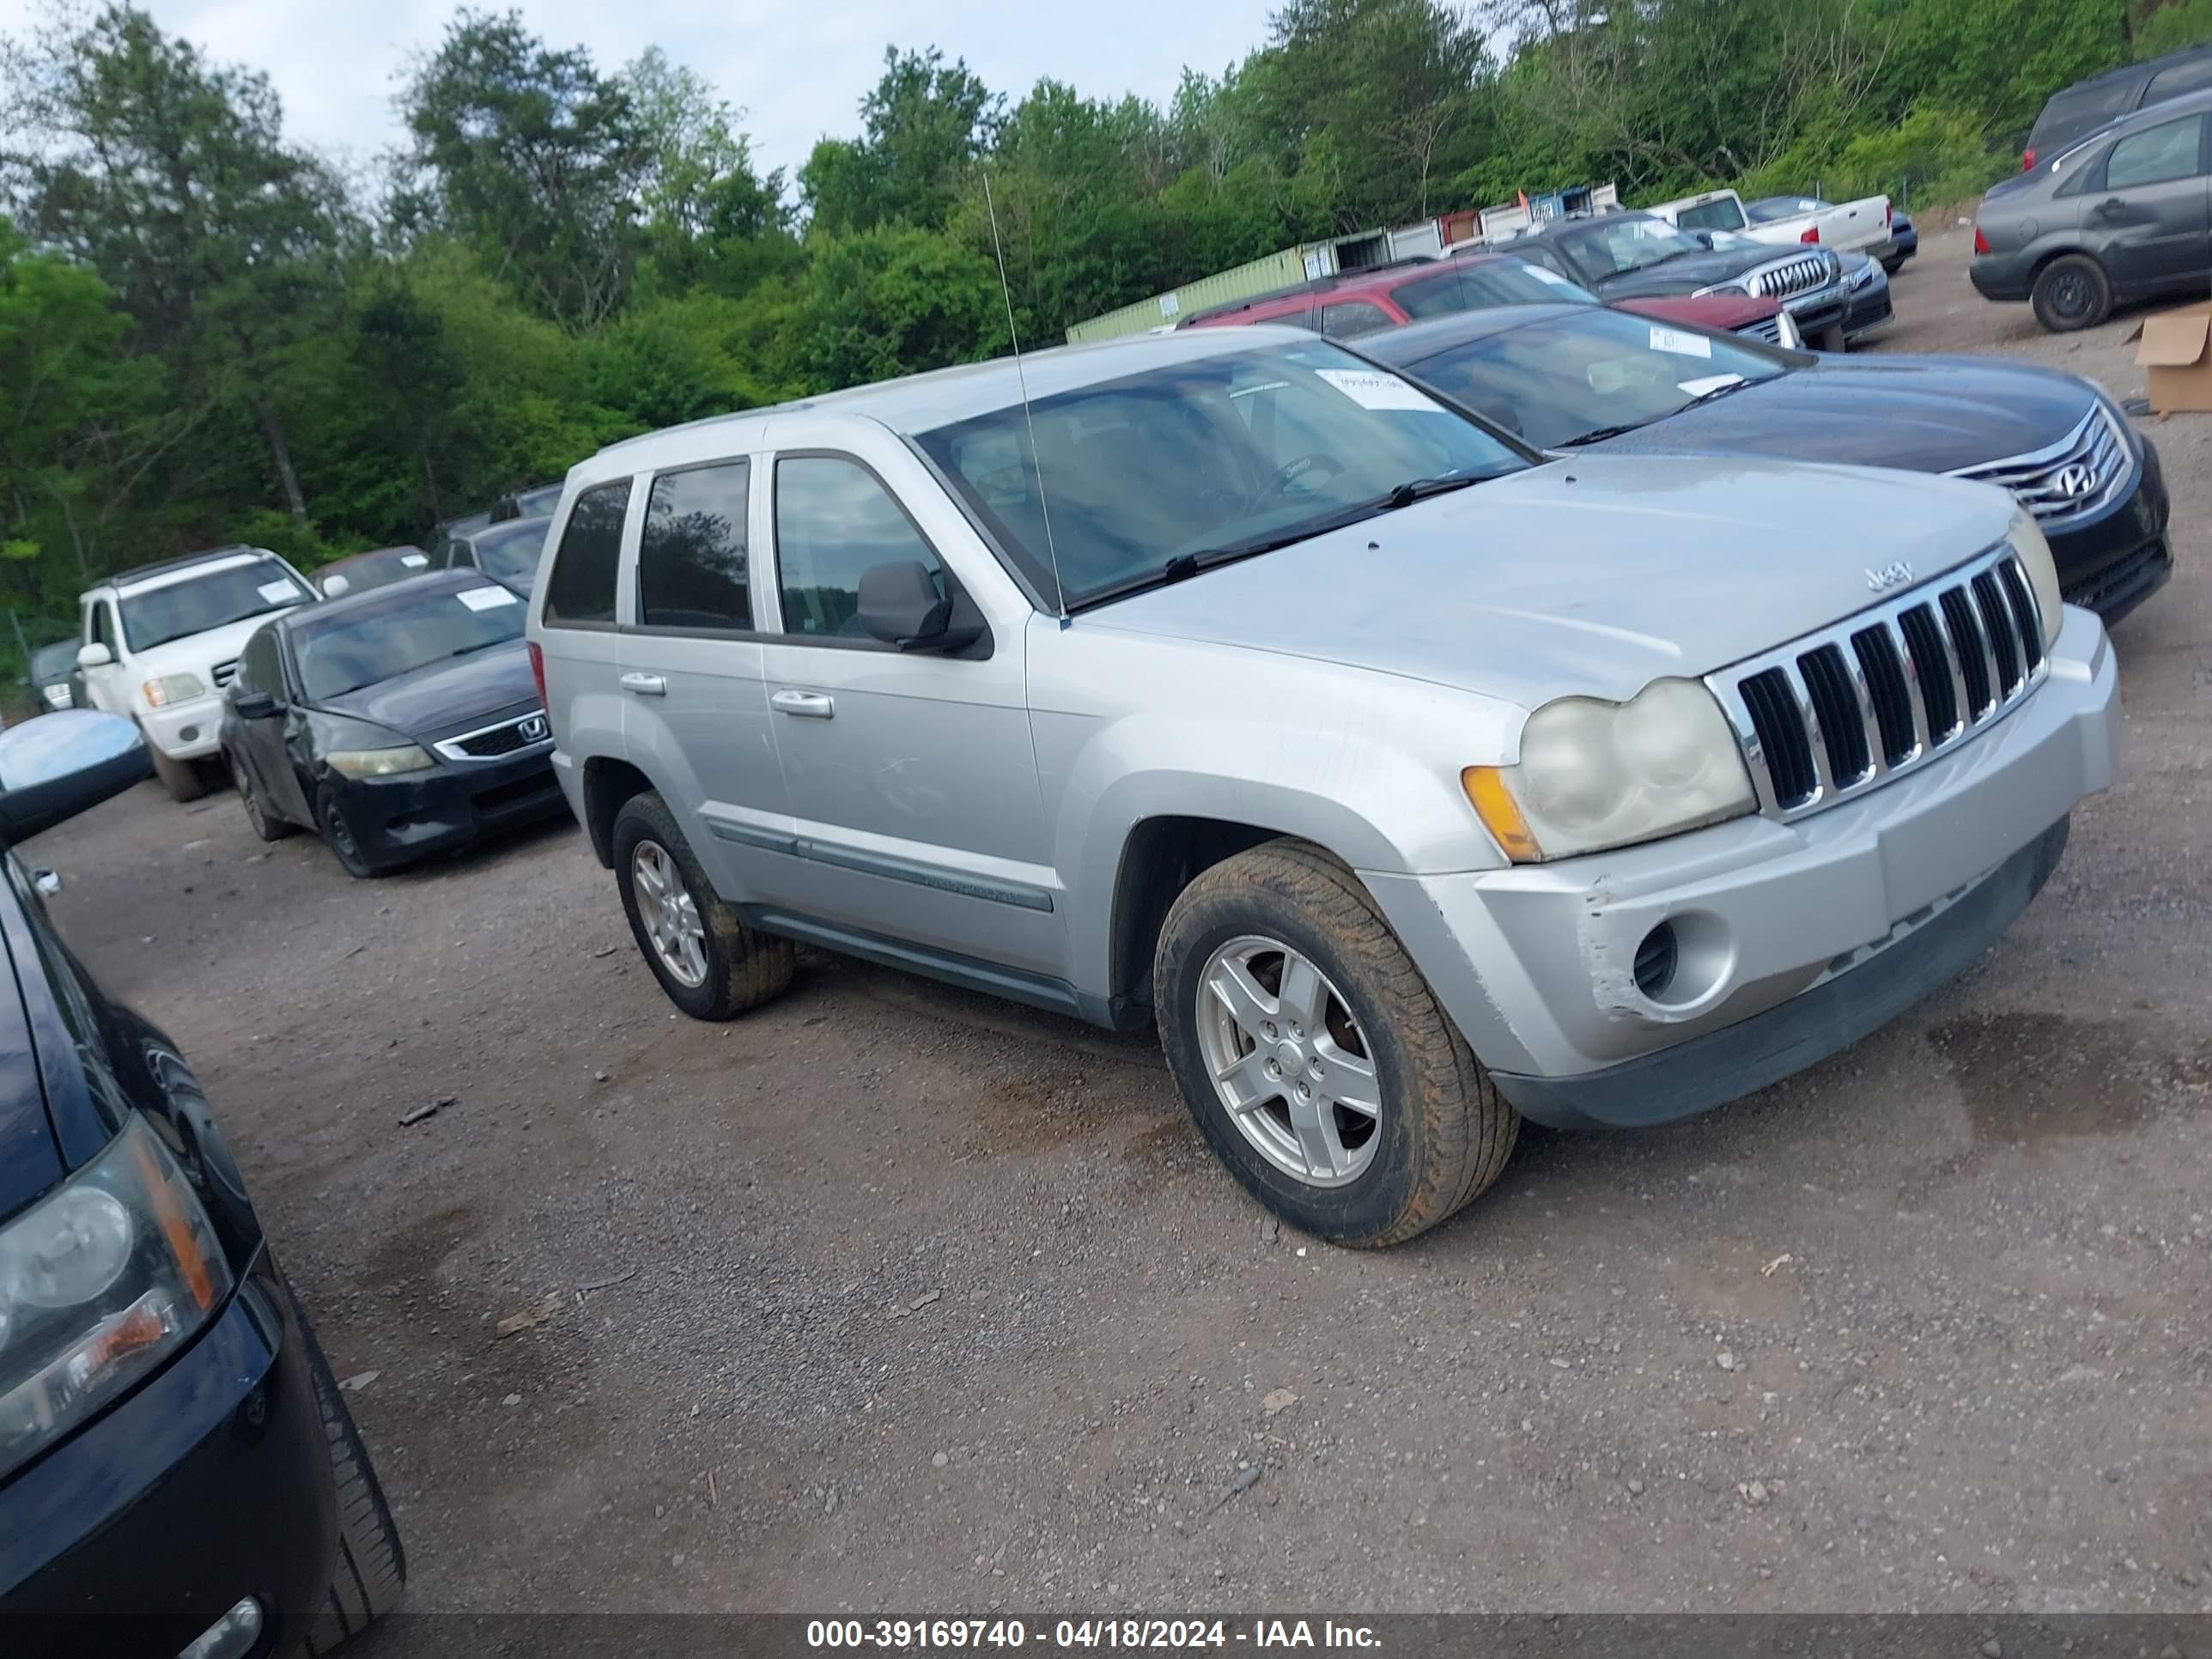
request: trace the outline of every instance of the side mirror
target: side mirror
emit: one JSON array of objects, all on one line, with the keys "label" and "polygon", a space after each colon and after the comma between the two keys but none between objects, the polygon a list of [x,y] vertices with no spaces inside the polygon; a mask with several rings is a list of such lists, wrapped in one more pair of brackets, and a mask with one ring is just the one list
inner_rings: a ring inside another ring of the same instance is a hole
[{"label": "side mirror", "polygon": [[860,583],[858,618],[866,634],[902,649],[943,653],[962,650],[983,636],[987,629],[973,602],[948,574],[944,577],[945,591],[939,592],[939,581],[920,561],[905,561],[873,566],[864,572]]},{"label": "side mirror", "polygon": [[254,720],[273,718],[279,714],[279,706],[273,696],[263,691],[240,689],[234,692],[232,700],[234,708],[241,720]]},{"label": "side mirror", "polygon": [[151,755],[134,721],[90,709],[61,709],[0,733],[0,840],[10,844],[37,835],[124,791],[152,774]]},{"label": "side mirror", "polygon": [[104,643],[94,641],[82,646],[77,652],[76,661],[80,669],[89,669],[110,665],[114,660],[111,649]]}]

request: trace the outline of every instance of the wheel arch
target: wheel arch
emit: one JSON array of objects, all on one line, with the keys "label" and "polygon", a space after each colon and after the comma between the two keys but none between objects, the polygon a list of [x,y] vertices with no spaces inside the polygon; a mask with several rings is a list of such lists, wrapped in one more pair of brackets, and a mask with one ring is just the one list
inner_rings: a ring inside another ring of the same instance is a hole
[{"label": "wheel arch", "polygon": [[613,868],[612,833],[614,822],[623,805],[636,796],[653,790],[655,786],[643,770],[629,761],[611,757],[595,757],[585,760],[582,769],[585,827],[593,851],[604,868]]}]

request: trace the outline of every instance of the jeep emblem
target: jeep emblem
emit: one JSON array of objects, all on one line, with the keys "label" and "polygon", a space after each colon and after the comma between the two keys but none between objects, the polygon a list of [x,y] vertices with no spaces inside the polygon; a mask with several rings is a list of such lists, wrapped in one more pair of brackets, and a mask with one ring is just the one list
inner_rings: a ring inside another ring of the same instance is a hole
[{"label": "jeep emblem", "polygon": [[1912,581],[1913,571],[1910,564],[1901,561],[1892,563],[1879,569],[1867,568],[1864,573],[1868,586],[1874,592],[1881,592]]}]

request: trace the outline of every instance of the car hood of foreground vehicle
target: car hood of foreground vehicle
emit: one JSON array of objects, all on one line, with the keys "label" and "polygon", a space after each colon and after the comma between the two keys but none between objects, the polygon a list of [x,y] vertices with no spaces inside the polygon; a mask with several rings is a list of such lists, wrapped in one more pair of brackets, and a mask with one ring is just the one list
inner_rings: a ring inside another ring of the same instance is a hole
[{"label": "car hood of foreground vehicle", "polygon": [[358,717],[416,738],[435,738],[481,723],[538,699],[525,641],[519,637],[465,656],[454,658],[324,701],[318,706],[329,712]]},{"label": "car hood of foreground vehicle", "polygon": [[2010,496],[1990,486],[1893,472],[1748,459],[1615,458],[1589,453],[1445,495],[1084,613],[1074,625],[1105,627],[1365,668],[1506,699],[1530,709],[1562,695],[1626,701],[1657,677],[1697,677],[1841,620],[1880,601],[1873,574],[1905,563],[1923,581],[1990,548],[2002,538],[2015,510]]},{"label": "car hood of foreground vehicle", "polygon": [[1994,364],[1959,357],[1929,356],[1820,363],[1683,411],[1592,447],[1591,453],[1607,455],[1668,453],[1795,458],[1932,472],[1949,471],[2039,450],[2064,440],[2095,405],[2094,394],[2075,378],[2052,371]]}]

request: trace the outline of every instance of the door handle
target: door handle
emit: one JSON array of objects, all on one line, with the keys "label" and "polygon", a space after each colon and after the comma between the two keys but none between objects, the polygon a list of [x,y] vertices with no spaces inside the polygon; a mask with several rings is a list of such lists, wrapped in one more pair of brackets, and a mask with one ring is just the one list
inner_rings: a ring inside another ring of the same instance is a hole
[{"label": "door handle", "polygon": [[827,694],[792,690],[782,690],[773,694],[770,699],[771,706],[779,713],[803,718],[828,719],[834,717],[834,699]]},{"label": "door handle", "polygon": [[633,672],[621,674],[620,685],[626,690],[641,696],[664,696],[666,693],[666,683],[665,678],[659,675]]}]

